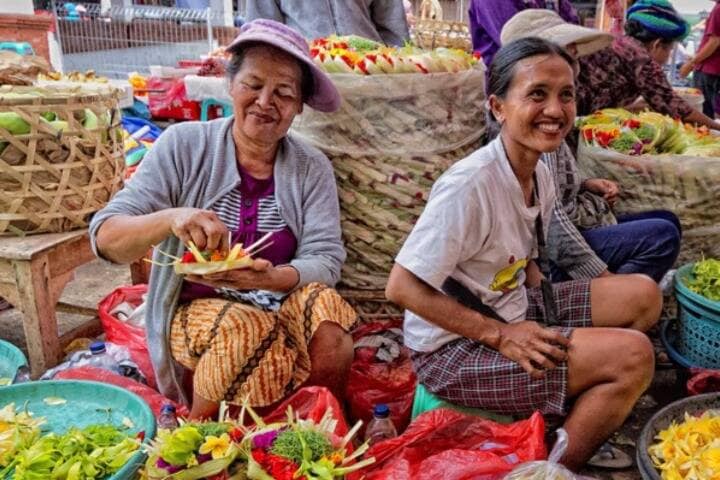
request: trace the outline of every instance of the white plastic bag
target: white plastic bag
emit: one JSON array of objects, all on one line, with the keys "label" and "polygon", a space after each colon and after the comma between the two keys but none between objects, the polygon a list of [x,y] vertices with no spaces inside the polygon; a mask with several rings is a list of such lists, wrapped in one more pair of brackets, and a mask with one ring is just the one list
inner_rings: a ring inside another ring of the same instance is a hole
[{"label": "white plastic bag", "polygon": [[563,428],[557,429],[557,440],[547,460],[545,461],[537,461],[524,463],[518,466],[505,477],[504,480],[579,480],[569,469],[558,463],[567,449],[569,441],[568,434]]}]

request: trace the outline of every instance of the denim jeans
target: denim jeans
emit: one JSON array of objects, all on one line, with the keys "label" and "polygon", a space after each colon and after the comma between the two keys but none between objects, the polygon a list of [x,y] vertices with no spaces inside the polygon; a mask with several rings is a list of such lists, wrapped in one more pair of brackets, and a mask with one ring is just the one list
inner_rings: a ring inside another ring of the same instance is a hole
[{"label": "denim jeans", "polygon": [[[623,274],[636,273],[644,273],[659,282],[667,271],[672,267],[679,253],[681,236],[681,227],[677,216],[669,211],[660,210],[634,214],[617,216],[618,224],[580,231],[589,245],[608,266],[610,272]],[[561,271],[553,270],[554,281],[569,280],[568,275]]]}]

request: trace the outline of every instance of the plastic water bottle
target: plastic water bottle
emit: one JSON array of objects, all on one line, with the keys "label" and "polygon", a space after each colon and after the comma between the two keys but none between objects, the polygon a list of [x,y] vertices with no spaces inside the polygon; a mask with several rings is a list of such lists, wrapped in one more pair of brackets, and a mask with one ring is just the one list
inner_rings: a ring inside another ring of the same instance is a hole
[{"label": "plastic water bottle", "polygon": [[176,411],[175,406],[169,403],[164,403],[161,409],[160,415],[157,420],[157,425],[159,429],[173,430],[179,426],[176,416]]},{"label": "plastic water bottle", "polygon": [[98,342],[93,342],[90,346],[90,357],[86,359],[87,365],[112,371],[116,373],[120,373],[119,367],[116,361],[107,353],[105,343],[100,341]]},{"label": "plastic water bottle", "polygon": [[397,437],[397,432],[395,427],[390,418],[390,410],[386,404],[377,404],[374,409],[374,416],[367,426],[364,439],[372,445],[386,439]]}]

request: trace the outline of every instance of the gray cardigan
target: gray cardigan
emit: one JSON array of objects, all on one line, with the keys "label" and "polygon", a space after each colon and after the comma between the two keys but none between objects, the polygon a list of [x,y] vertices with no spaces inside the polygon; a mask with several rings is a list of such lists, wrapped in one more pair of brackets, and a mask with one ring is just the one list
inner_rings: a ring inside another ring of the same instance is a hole
[{"label": "gray cardigan", "polygon": [[409,32],[402,0],[246,0],[246,20],[250,21],[259,18],[271,19],[285,24],[297,30],[306,38],[310,40],[335,34],[340,35],[357,35],[390,45],[401,46],[409,39]]},{"label": "gray cardigan", "polygon": [[[146,156],[137,172],[121,191],[114,196],[107,206],[94,216],[90,225],[90,235],[94,252],[98,255],[96,240],[98,229],[104,221],[115,215],[142,215],[173,207],[191,207],[211,209],[215,202],[237,186],[240,182],[232,133],[233,117],[209,122],[189,122],[173,126],[163,133]],[[298,240],[295,258],[289,263],[299,272],[300,286],[316,281],[332,286],[339,280],[341,267],[346,255],[342,244],[338,196],[332,167],[325,154],[288,134],[281,142],[274,166],[275,190],[280,214]],[[181,387],[181,368],[172,359],[169,348],[170,324],[177,306],[182,280],[170,267],[153,266],[150,278],[146,317],[148,346],[160,391],[169,398],[188,402]],[[159,245],[159,250],[179,257],[185,247],[172,235]],[[161,262],[168,261],[155,250],[154,259]]]}]

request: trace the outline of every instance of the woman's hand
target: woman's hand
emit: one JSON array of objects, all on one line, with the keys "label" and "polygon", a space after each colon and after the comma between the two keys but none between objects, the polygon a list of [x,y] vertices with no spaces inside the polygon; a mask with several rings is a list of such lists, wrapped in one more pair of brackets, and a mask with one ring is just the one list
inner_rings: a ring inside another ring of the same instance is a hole
[{"label": "woman's hand", "polygon": [[248,290],[264,288],[274,268],[270,262],[264,259],[255,259],[251,265],[247,268],[241,268],[205,275],[186,275],[186,280],[216,288],[229,288],[239,290]]},{"label": "woman's hand", "polygon": [[265,259],[255,259],[250,267],[232,270],[206,275],[186,275],[186,280],[216,288],[229,288],[239,290],[251,290],[258,289],[282,292],[289,292],[296,286],[300,278],[296,269],[289,265],[275,266]]},{"label": "woman's hand", "polygon": [[187,245],[191,241],[201,250],[214,250],[229,251],[229,246],[228,229],[215,213],[211,211],[194,208],[179,208],[174,209],[170,224],[171,230],[174,235],[179,238],[182,243]]},{"label": "woman's hand", "polygon": [[610,206],[613,206],[617,199],[620,192],[619,186],[615,182],[605,179],[600,179],[596,178],[594,179],[588,179],[583,182],[583,187],[587,190],[602,196],[607,201]]},{"label": "woman's hand", "polygon": [[560,363],[567,360],[567,354],[566,350],[571,341],[556,330],[545,328],[536,322],[528,321],[522,321],[510,324],[503,324],[500,329],[500,338],[497,349],[504,356],[520,364],[524,370],[534,378],[543,378],[545,370],[550,370],[554,368]]},{"label": "woman's hand", "polygon": [[695,66],[695,61],[691,60],[683,64],[679,70],[679,74],[681,78],[685,78],[689,76],[690,73],[694,70]]}]

